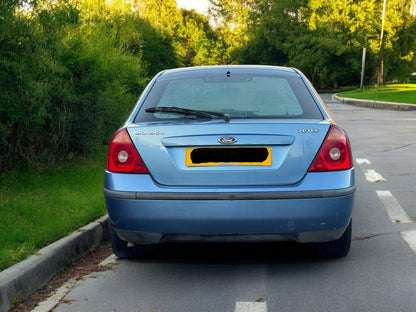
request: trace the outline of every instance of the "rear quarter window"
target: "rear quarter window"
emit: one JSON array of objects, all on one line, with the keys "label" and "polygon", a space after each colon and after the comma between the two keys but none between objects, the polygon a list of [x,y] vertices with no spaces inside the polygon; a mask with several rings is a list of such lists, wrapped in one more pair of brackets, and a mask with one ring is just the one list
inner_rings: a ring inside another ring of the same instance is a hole
[{"label": "rear quarter window", "polygon": [[231,119],[240,118],[284,118],[321,119],[322,115],[303,81],[297,77],[239,76],[231,77],[198,77],[178,79],[169,79],[157,81],[146,99],[135,121],[168,120],[184,117],[174,113],[146,113],[144,109],[152,107],[177,107],[194,110],[212,111],[225,113],[230,115]]}]

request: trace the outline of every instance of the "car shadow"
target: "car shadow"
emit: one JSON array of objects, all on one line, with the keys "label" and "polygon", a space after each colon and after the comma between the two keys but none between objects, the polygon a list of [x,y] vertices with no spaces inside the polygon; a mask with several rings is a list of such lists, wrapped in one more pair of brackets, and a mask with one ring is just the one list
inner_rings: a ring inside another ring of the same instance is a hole
[{"label": "car shadow", "polygon": [[313,244],[302,244],[291,242],[276,242],[272,243],[169,243],[153,246],[151,247],[147,256],[142,259],[136,260],[142,262],[165,263],[182,263],[205,264],[231,264],[235,263],[244,264],[271,264],[324,262],[333,260],[318,256],[316,252]]}]

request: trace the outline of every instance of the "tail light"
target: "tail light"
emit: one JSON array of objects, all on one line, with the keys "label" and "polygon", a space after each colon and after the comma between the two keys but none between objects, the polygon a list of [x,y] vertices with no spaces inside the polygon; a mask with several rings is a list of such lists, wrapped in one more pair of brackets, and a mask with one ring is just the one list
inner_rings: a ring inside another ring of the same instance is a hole
[{"label": "tail light", "polygon": [[308,171],[311,172],[317,172],[339,170],[344,170],[352,168],[353,164],[351,150],[348,138],[345,132],[339,127],[335,125],[331,125],[329,130],[323,143],[313,162]]},{"label": "tail light", "polygon": [[122,128],[117,131],[113,136],[110,143],[109,148],[107,160],[107,170],[112,172],[129,173],[141,173],[145,174],[149,173],[146,167],[139,154],[134,146],[128,133],[126,129]]}]

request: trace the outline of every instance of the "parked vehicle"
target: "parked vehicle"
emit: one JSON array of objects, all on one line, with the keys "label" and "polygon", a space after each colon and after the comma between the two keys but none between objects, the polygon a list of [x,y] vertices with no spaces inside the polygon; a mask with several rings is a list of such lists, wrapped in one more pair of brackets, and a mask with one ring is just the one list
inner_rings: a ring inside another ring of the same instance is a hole
[{"label": "parked vehicle", "polygon": [[145,89],[124,125],[116,132],[110,142],[104,185],[105,200],[113,231],[112,245],[114,253],[120,257],[139,257],[144,255],[148,245],[169,242],[227,242],[292,241],[315,244],[320,255],[330,257],[343,257],[349,252],[351,240],[351,219],[355,189],[353,161],[348,136],[334,121],[325,105],[308,80],[298,69],[284,67],[235,65],[181,68],[163,71],[156,75]]}]

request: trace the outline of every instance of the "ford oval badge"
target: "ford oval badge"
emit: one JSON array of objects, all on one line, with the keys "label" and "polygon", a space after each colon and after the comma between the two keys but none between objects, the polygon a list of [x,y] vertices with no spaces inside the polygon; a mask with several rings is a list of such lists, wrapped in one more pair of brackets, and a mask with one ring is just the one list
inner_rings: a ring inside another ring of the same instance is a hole
[{"label": "ford oval badge", "polygon": [[222,144],[233,144],[237,142],[237,138],[230,136],[226,136],[218,138],[218,142]]}]

